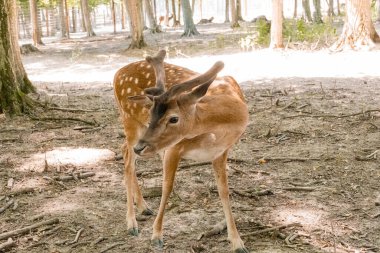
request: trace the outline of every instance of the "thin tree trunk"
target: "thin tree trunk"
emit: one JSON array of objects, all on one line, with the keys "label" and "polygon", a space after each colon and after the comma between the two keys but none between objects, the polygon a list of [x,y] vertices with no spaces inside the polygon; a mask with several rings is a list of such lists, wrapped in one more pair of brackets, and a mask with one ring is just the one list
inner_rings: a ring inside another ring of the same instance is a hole
[{"label": "thin tree trunk", "polygon": [[115,8],[115,4],[114,0],[111,0],[111,13],[112,17],[113,29],[114,30],[113,33],[116,34],[116,17]]},{"label": "thin tree trunk", "polygon": [[237,17],[239,21],[244,21],[244,19],[242,17],[242,7],[241,0],[236,0],[236,5]]},{"label": "thin tree trunk", "polygon": [[308,22],[312,22],[313,21],[312,19],[310,7],[310,4],[309,0],[302,0],[302,4],[304,12],[304,17]]},{"label": "thin tree trunk", "polygon": [[361,49],[370,49],[374,47],[374,42],[379,42],[379,36],[376,31],[372,22],[371,17],[371,0],[346,0],[346,17],[345,22],[342,33],[339,39],[334,44],[330,49],[334,51],[340,51],[347,48],[348,49],[358,50]]},{"label": "thin tree trunk", "polygon": [[229,16],[230,15],[229,8],[229,4],[230,6],[229,0],[225,0],[225,21],[223,22],[228,23],[230,22]]},{"label": "thin tree trunk", "polygon": [[76,12],[75,7],[72,7],[72,21],[73,33],[76,33],[77,32],[76,25],[77,27],[76,22],[77,24],[76,19]]},{"label": "thin tree trunk", "polygon": [[70,28],[69,21],[69,14],[67,0],[64,0],[65,10],[65,23],[67,36],[68,40],[70,37],[69,26]]},{"label": "thin tree trunk", "polygon": [[152,33],[157,33],[162,32],[160,28],[161,27],[157,25],[157,22],[155,18],[154,17],[153,9],[151,4],[151,0],[144,0],[145,2],[146,11],[148,18],[149,23],[149,27]]},{"label": "thin tree trunk", "polygon": [[48,8],[45,9],[46,21],[45,19],[46,23],[46,36],[49,37],[50,35],[50,29],[49,25],[50,27],[49,20],[49,12]]},{"label": "thin tree trunk", "polygon": [[177,17],[175,4],[175,0],[171,0],[172,4],[172,8],[173,22],[173,27],[176,26],[177,21]]},{"label": "thin tree trunk", "polygon": [[6,113],[10,115],[23,113],[29,109],[33,105],[25,94],[36,91],[28,78],[22,63],[18,41],[17,26],[15,25],[17,22],[17,9],[15,0],[7,0],[5,1],[0,1],[0,79],[0,113]]},{"label": "thin tree trunk", "polygon": [[81,0],[81,7],[83,12],[85,27],[86,27],[87,37],[89,37],[96,36],[95,32],[94,32],[92,27],[90,13],[89,9],[88,2],[87,0]]},{"label": "thin tree trunk", "polygon": [[341,15],[340,8],[340,2],[341,1],[337,0],[337,15]]},{"label": "thin tree trunk", "polygon": [[146,46],[143,35],[143,27],[141,13],[141,4],[142,4],[141,0],[127,0],[126,3],[129,18],[130,26],[132,41],[128,49],[141,48]]},{"label": "thin tree trunk", "polygon": [[322,19],[321,6],[320,0],[313,0],[314,8],[315,9],[314,14],[314,22],[317,23],[323,23]]},{"label": "thin tree trunk", "polygon": [[200,19],[204,18],[203,17],[203,10],[202,5],[203,7],[202,0],[199,0],[199,5],[200,15]]},{"label": "thin tree trunk", "polygon": [[272,0],[272,12],[271,33],[271,39],[270,48],[282,48],[284,47],[283,42],[282,30],[283,14],[283,0]]},{"label": "thin tree trunk", "polygon": [[41,32],[39,26],[38,15],[38,11],[37,4],[36,0],[29,0],[30,6],[30,13],[32,22],[33,38],[33,43],[35,46],[40,45],[44,45],[41,39]]},{"label": "thin tree trunk", "polygon": [[334,0],[328,0],[328,16],[331,17],[335,15],[334,10]]},{"label": "thin tree trunk", "polygon": [[294,7],[293,18],[296,19],[297,17],[297,12],[298,4],[298,0],[294,0]]},{"label": "thin tree trunk", "polygon": [[199,33],[196,28],[193,19],[193,17],[189,0],[182,0],[182,9],[184,21],[184,33],[180,36],[186,36],[199,35]]},{"label": "thin tree trunk", "polygon": [[166,10],[165,15],[165,17],[164,22],[165,26],[169,26],[169,12],[170,14],[169,5],[169,0],[165,0],[165,12]]},{"label": "thin tree trunk", "polygon": [[121,29],[124,30],[125,30],[125,14],[124,3],[122,0],[120,3],[121,20]]},{"label": "thin tree trunk", "polygon": [[377,15],[377,21],[380,22],[380,0],[378,0],[376,1]]},{"label": "thin tree trunk", "polygon": [[178,0],[178,24],[180,27],[181,21],[181,0]]},{"label": "thin tree trunk", "polygon": [[241,27],[240,26],[238,22],[237,12],[236,9],[235,0],[230,0],[230,9],[232,21],[231,22],[231,28]]}]

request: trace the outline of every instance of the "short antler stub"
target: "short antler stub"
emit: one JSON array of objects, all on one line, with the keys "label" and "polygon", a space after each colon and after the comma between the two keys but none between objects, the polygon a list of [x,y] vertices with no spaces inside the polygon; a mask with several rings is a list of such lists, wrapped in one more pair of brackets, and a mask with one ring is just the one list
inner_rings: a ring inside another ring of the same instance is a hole
[{"label": "short antler stub", "polygon": [[166,55],[166,51],[164,50],[160,50],[154,57],[148,56],[146,57],[146,61],[151,64],[154,70],[156,78],[156,84],[154,89],[151,89],[145,92],[149,93],[150,90],[152,90],[152,93],[156,93],[154,95],[163,93],[165,90],[165,84],[166,80],[164,66],[164,59]]}]

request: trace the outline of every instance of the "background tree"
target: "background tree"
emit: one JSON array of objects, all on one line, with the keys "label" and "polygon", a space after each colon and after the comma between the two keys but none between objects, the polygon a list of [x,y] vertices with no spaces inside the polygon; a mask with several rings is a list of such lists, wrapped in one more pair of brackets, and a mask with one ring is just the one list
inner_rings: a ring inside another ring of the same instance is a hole
[{"label": "background tree", "polygon": [[165,0],[165,17],[164,22],[165,26],[169,26],[169,12],[170,14],[169,0]]},{"label": "background tree", "polygon": [[314,12],[314,22],[319,23],[323,23],[322,19],[321,4],[320,0],[313,0],[314,8],[315,9]]},{"label": "background tree", "polygon": [[380,0],[378,0],[376,1],[377,15],[377,22],[380,22]]},{"label": "background tree", "polygon": [[240,26],[238,22],[238,18],[237,16],[236,5],[235,0],[229,0],[230,4],[231,20],[232,18],[231,23],[231,28],[241,27]]},{"label": "background tree", "polygon": [[236,7],[237,17],[238,21],[244,21],[243,17],[242,16],[242,5],[241,0],[236,0]]},{"label": "background tree", "polygon": [[16,13],[17,13],[15,0],[7,0],[5,1],[0,1],[0,113],[17,114],[25,112],[30,104],[30,102],[25,94],[32,92],[35,90],[27,76],[22,63],[18,41],[18,32],[16,27],[17,20]]},{"label": "background tree", "polygon": [[131,33],[132,41],[128,49],[141,48],[146,46],[143,35],[143,20],[141,14],[142,3],[141,0],[126,0],[126,5],[128,12],[130,24],[130,29]]},{"label": "background tree", "polygon": [[356,50],[363,48],[370,48],[374,47],[374,42],[379,42],[379,36],[376,31],[372,22],[371,17],[371,0],[346,0],[346,13],[345,22],[342,33],[338,40],[334,44],[331,49],[335,51],[339,51],[348,48]]},{"label": "background tree", "polygon": [[58,7],[59,17],[61,33],[61,38],[67,38],[67,34],[68,32],[66,28],[65,11],[65,6],[64,1],[66,0],[58,0]]},{"label": "background tree", "polygon": [[157,33],[162,32],[160,28],[160,26],[158,26],[157,22],[154,16],[154,13],[153,8],[151,2],[151,0],[144,0],[145,2],[145,7],[149,23],[149,27],[152,33]]},{"label": "background tree", "polygon": [[193,17],[189,0],[182,0],[182,9],[184,21],[184,33],[180,36],[186,36],[199,35],[199,33],[196,28],[193,19]]},{"label": "background tree", "polygon": [[223,22],[228,23],[230,22],[229,15],[230,15],[229,10],[229,0],[225,0],[225,21]]},{"label": "background tree", "polygon": [[272,0],[272,12],[271,33],[271,39],[270,48],[283,48],[283,38],[282,33],[283,13],[283,0]]},{"label": "background tree", "polygon": [[302,0],[303,14],[304,18],[309,22],[310,22],[314,21],[312,19],[310,7],[310,3],[309,0]]},{"label": "background tree", "polygon": [[96,35],[93,29],[91,22],[90,14],[90,10],[88,2],[88,0],[81,0],[81,8],[83,12],[84,22],[86,30],[87,36],[88,37],[96,36]]},{"label": "background tree", "polygon": [[41,32],[39,24],[38,15],[37,3],[36,0],[29,0],[30,8],[30,12],[32,24],[32,33],[33,43],[35,46],[39,45],[43,45],[43,43],[41,39]]},{"label": "background tree", "polygon": [[328,16],[331,17],[335,15],[334,10],[334,0],[328,0]]},{"label": "background tree", "polygon": [[297,17],[297,12],[298,4],[298,0],[294,0],[294,5],[293,18],[296,19]]}]

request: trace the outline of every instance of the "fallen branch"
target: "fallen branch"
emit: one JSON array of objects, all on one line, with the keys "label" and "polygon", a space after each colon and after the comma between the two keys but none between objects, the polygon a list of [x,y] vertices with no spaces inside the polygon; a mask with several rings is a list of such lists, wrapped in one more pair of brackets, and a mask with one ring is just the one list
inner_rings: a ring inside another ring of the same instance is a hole
[{"label": "fallen branch", "polygon": [[14,204],[14,200],[12,199],[8,201],[5,205],[5,206],[0,208],[0,214],[4,212],[6,210],[11,206]]},{"label": "fallen branch", "polygon": [[29,116],[32,120],[43,121],[72,121],[81,122],[90,125],[94,126],[98,126],[98,123],[94,122],[92,122],[85,120],[77,118],[69,117],[59,117],[61,118],[49,117],[39,118],[37,117]]},{"label": "fallen branch", "polygon": [[227,225],[226,220],[223,220],[215,225],[212,229],[206,232],[201,234],[198,238],[198,240],[203,239],[201,238],[206,238],[219,234],[224,231],[227,227]]},{"label": "fallen branch", "polygon": [[7,196],[15,196],[25,194],[27,194],[35,191],[35,189],[31,187],[26,187],[28,188],[21,188],[17,190],[11,191],[8,193],[7,192]]},{"label": "fallen branch", "polygon": [[289,118],[304,117],[321,118],[343,118],[356,116],[361,115],[363,115],[367,113],[376,112],[380,112],[380,109],[370,109],[372,110],[368,110],[361,112],[356,113],[339,115],[325,114],[313,115],[315,114],[301,114],[286,116],[283,117],[285,118]]},{"label": "fallen branch", "polygon": [[282,190],[293,191],[303,191],[310,192],[316,190],[316,188],[310,187],[286,187],[281,189],[284,189]]},{"label": "fallen branch", "polygon": [[74,240],[69,243],[69,244],[73,244],[78,242],[80,236],[84,230],[84,228],[82,228],[78,230],[74,239]]},{"label": "fallen branch", "polygon": [[75,179],[83,179],[94,176],[95,174],[95,172],[84,172],[86,173],[81,173],[78,175],[79,174],[73,175],[61,176],[57,176],[53,177],[54,180],[61,181],[69,181]]},{"label": "fallen branch", "polygon": [[43,179],[47,180],[52,183],[56,184],[64,188],[64,189],[68,189],[66,185],[65,186],[62,182],[56,181],[56,180],[52,178],[47,176],[43,176]]},{"label": "fallen branch", "polygon": [[286,225],[282,225],[274,227],[261,230],[252,232],[251,233],[243,234],[242,237],[250,236],[255,235],[266,233],[282,229],[289,227],[300,226],[302,225],[299,223],[293,223]]},{"label": "fallen branch", "polygon": [[118,246],[124,245],[126,243],[124,242],[119,242],[115,243],[107,247],[99,252],[100,253],[104,253]]},{"label": "fallen branch", "polygon": [[[201,166],[207,165],[211,165],[211,162],[198,162],[196,163],[192,163],[180,165],[179,168],[183,168],[181,169],[187,168]],[[227,161],[231,163],[239,163],[237,164],[244,163],[251,163],[255,161],[251,159],[244,159],[232,158],[228,158]]]},{"label": "fallen branch", "polygon": [[103,111],[106,109],[79,109],[71,108],[55,107],[47,107],[47,109],[52,110],[56,110],[70,112],[92,112]]},{"label": "fallen branch", "polygon": [[13,238],[9,238],[7,241],[7,242],[0,244],[0,251],[6,250],[10,248],[15,246],[16,244],[16,242],[11,239]]},{"label": "fallen branch", "polygon": [[41,226],[50,225],[59,223],[59,219],[58,218],[54,218],[49,220],[39,222],[29,226],[11,231],[10,231],[0,234],[0,240],[5,239],[7,239],[13,236],[16,236],[28,233],[32,230]]},{"label": "fallen branch", "polygon": [[263,157],[263,158],[259,160],[270,161],[277,161],[282,160],[285,162],[300,161],[298,162],[313,161],[325,161],[335,159],[331,157],[324,158],[322,157],[302,157]]}]

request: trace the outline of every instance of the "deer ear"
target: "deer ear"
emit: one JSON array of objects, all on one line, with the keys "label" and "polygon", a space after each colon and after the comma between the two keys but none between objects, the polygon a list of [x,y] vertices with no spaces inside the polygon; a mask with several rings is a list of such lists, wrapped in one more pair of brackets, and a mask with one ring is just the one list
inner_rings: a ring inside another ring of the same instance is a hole
[{"label": "deer ear", "polygon": [[129,96],[128,99],[130,101],[146,107],[151,107],[153,103],[154,96],[148,95],[138,95],[136,96]]},{"label": "deer ear", "polygon": [[185,96],[183,98],[185,102],[190,103],[195,103],[206,94],[209,87],[213,82],[215,79],[215,77],[200,85],[189,93],[184,95]]}]

